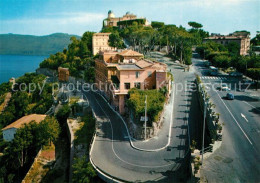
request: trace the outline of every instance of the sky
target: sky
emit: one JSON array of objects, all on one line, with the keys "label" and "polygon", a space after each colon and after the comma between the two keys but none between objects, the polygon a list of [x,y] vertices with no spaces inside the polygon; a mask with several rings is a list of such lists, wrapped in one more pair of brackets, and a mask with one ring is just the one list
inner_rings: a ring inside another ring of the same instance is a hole
[{"label": "sky", "polygon": [[0,34],[8,33],[34,35],[46,35],[59,32],[80,35],[87,31],[93,31],[97,32],[101,30],[103,19],[107,17],[107,11],[112,10],[117,18],[122,16],[128,11],[140,17],[145,17],[150,21],[162,21],[169,24],[181,25],[189,29],[188,21],[195,21],[202,24],[204,30],[214,33],[228,34],[237,30],[246,30],[251,32],[251,37],[256,36],[256,31],[260,31],[260,0],[116,0],[38,0],[0,0]]}]

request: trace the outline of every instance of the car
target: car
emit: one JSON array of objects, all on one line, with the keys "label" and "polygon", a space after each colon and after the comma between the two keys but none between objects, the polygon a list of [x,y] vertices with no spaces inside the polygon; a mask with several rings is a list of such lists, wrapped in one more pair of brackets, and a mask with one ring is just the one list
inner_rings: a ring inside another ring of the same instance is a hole
[{"label": "car", "polygon": [[220,87],[218,87],[219,90],[224,91],[230,91],[230,88],[228,88],[227,84],[224,83],[223,85],[222,83]]},{"label": "car", "polygon": [[227,93],[226,98],[229,100],[234,100],[234,94],[230,93]]}]

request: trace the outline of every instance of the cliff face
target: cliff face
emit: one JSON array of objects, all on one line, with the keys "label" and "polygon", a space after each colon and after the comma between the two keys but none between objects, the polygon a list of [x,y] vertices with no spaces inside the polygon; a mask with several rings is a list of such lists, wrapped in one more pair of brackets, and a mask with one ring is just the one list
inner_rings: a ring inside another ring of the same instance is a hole
[{"label": "cliff face", "polygon": [[67,47],[70,42],[70,37],[75,36],[79,40],[80,36],[71,35],[63,33],[57,33],[53,34],[44,36],[22,35],[16,34],[0,34],[0,54],[19,55],[46,55],[53,54],[62,50]]}]

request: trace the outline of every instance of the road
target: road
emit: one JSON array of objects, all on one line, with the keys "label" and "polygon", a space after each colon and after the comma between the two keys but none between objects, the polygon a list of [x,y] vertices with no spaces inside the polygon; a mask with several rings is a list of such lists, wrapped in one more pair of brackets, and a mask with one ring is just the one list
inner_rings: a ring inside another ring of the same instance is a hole
[{"label": "road", "polygon": [[[204,163],[202,174],[209,182],[260,182],[260,109],[260,102],[258,93],[251,90],[245,91],[237,91],[239,80],[225,75],[215,76],[207,76],[207,69],[204,65],[203,61],[198,59],[193,59],[194,71],[200,75],[203,83],[208,83],[209,90],[208,91],[210,98],[216,106],[216,111],[220,113],[220,121],[224,123],[223,130],[223,142],[220,148],[213,153]],[[235,100],[226,100],[225,97],[228,91],[222,91],[214,90],[215,86],[213,88],[212,85],[218,85],[221,83],[227,83],[235,97]]]},{"label": "road", "polygon": [[[85,92],[85,96],[89,99],[90,105],[94,111],[97,119],[97,135],[94,141],[91,154],[91,158],[100,171],[115,178],[124,182],[176,182],[185,181],[189,175],[189,141],[188,124],[190,119],[196,116],[197,112],[190,112],[192,98],[191,89],[189,89],[174,92],[174,102],[172,124],[171,130],[170,143],[167,148],[153,152],[141,151],[132,147],[128,135],[127,130],[121,118],[110,108],[108,103],[98,94],[93,92]],[[183,68],[178,66],[174,66],[168,63],[174,75],[175,82],[182,83],[183,87],[185,84],[189,86],[194,81],[194,74],[187,72],[183,72]]]}]

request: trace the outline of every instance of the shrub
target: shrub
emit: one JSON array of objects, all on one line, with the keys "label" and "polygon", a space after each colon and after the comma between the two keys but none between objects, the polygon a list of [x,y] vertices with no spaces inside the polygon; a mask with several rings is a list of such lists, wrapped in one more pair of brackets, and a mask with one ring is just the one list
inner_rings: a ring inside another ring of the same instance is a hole
[{"label": "shrub", "polygon": [[130,98],[128,99],[126,103],[130,110],[131,110],[134,112],[135,118],[139,120],[141,116],[144,116],[145,110],[145,97],[147,94],[147,107],[148,125],[150,125],[151,126],[153,121],[159,120],[158,119],[159,114],[163,109],[164,103],[166,98],[164,94],[164,92],[162,92],[155,90],[139,90],[135,88],[134,88],[130,90],[129,91]]}]

